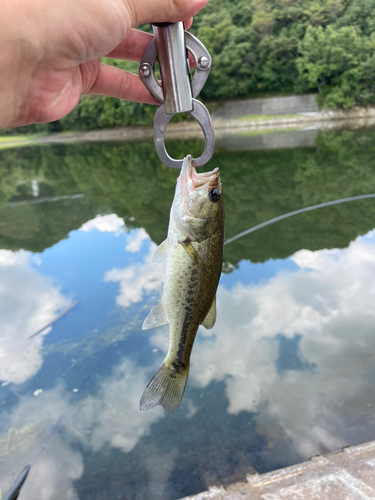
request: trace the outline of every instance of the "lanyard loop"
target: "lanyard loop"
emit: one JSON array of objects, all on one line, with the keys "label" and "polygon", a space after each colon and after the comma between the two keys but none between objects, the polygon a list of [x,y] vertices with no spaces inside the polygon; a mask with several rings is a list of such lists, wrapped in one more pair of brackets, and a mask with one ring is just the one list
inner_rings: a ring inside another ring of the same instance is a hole
[{"label": "lanyard loop", "polygon": [[[212,123],[208,110],[203,104],[195,99],[203,87],[208,77],[212,62],[210,55],[202,43],[195,37],[183,29],[183,22],[174,24],[166,23],[153,26],[155,38],[148,46],[143,54],[138,72],[140,78],[151,94],[163,104],[157,111],[154,118],[154,137],[155,147],[160,160],[170,168],[181,168],[183,160],[174,160],[168,154],[165,147],[164,136],[167,125],[174,115],[181,112],[185,112],[195,118],[203,130],[206,143],[204,153],[198,158],[193,160],[194,166],[201,166],[208,162],[212,157],[214,149],[214,137]],[[190,66],[187,52],[191,53],[195,62],[195,70],[192,79],[190,75]],[[158,81],[155,74],[155,63],[157,58],[159,62],[162,82]]]}]

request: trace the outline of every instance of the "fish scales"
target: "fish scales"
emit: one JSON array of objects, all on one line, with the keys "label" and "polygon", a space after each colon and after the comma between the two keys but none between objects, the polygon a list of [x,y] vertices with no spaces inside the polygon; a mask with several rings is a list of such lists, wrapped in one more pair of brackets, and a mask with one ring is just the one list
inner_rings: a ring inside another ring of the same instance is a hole
[{"label": "fish scales", "polygon": [[169,323],[170,327],[170,339],[168,353],[162,365],[145,390],[140,403],[140,410],[146,410],[159,404],[172,413],[179,405],[183,395],[189,371],[190,356],[199,324],[211,329],[214,324],[216,315],[215,296],[220,277],[223,257],[224,219],[221,193],[222,189],[218,169],[202,174],[197,174],[189,156],[184,161],[178,181],[172,207],[167,240],[157,249],[156,260],[166,259],[166,275],[162,297],[158,305],[151,310],[143,325],[144,329]]},{"label": "fish scales", "polygon": [[222,257],[223,233],[219,232],[207,241],[194,245],[205,264],[204,268],[196,265],[178,242],[174,243],[174,248],[170,252],[176,253],[167,266],[166,276],[172,275],[165,294],[170,327],[170,345],[168,354],[171,360],[177,359],[186,366],[188,365],[193,344],[198,327],[203,321],[206,316],[215,295],[220,276]]}]

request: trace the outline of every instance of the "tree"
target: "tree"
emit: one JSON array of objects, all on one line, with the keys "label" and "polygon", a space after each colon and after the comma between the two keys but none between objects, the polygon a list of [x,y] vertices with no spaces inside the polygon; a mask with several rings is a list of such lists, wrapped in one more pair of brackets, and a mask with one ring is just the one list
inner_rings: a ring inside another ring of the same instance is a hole
[{"label": "tree", "polygon": [[320,27],[309,27],[299,47],[300,56],[296,61],[301,80],[305,89],[318,89],[320,93],[319,99],[323,106],[330,107],[340,106],[347,107],[354,104],[361,93],[362,66],[369,57],[369,45],[367,40],[360,36],[354,27],[343,27],[336,31],[332,25],[325,28]]}]

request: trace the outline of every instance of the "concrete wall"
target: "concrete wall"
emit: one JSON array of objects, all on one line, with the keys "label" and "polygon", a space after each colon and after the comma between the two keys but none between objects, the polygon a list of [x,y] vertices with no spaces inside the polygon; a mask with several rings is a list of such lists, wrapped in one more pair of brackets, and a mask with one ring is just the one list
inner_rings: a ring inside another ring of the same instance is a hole
[{"label": "concrete wall", "polygon": [[261,135],[252,135],[248,136],[244,135],[229,135],[216,138],[215,142],[218,147],[230,151],[266,150],[273,149],[290,149],[304,147],[313,147],[318,133],[318,129],[308,129],[308,130],[277,132],[269,133]]},{"label": "concrete wall", "polygon": [[276,115],[312,112],[318,112],[319,110],[316,100],[316,94],[307,94],[309,95],[270,98],[260,99],[252,99],[228,102],[218,108],[212,115],[212,119],[222,119],[226,120],[249,115]]}]

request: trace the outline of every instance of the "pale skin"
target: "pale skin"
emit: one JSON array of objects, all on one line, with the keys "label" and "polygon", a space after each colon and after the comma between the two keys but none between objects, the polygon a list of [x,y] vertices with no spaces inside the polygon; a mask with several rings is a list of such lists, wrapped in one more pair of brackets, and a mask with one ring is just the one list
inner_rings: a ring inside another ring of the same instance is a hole
[{"label": "pale skin", "polygon": [[146,89],[137,76],[114,67],[100,63],[99,58],[104,56],[118,59],[139,60],[148,44],[152,39],[152,35],[132,29],[140,24],[154,22],[186,22],[186,27],[190,26],[192,17],[205,5],[207,0],[1,0],[0,33],[0,128],[12,127],[58,120],[70,112],[77,104],[81,95],[86,94],[105,95],[133,101],[155,104],[159,104]]}]

